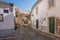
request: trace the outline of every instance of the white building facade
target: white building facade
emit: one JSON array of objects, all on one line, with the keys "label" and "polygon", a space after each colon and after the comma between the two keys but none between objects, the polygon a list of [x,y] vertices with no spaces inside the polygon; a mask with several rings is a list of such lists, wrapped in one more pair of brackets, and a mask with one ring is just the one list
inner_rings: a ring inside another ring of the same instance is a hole
[{"label": "white building facade", "polygon": [[59,12],[60,8],[60,4],[59,6],[60,2],[60,0],[38,0],[34,5],[32,8],[31,13],[31,18],[32,24],[32,28],[40,30],[47,33],[52,34],[57,36],[60,35],[60,10]]},{"label": "white building facade", "polygon": [[12,31],[10,30],[14,29],[14,5],[12,3],[0,2],[0,34],[11,33]]}]

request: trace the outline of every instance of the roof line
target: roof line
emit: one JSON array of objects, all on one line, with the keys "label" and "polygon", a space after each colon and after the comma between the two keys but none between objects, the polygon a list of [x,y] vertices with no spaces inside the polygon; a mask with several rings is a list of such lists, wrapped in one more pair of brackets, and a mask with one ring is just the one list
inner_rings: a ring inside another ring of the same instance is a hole
[{"label": "roof line", "polygon": [[8,4],[12,6],[15,4],[11,3],[0,1],[0,3]]},{"label": "roof line", "polygon": [[31,13],[32,11],[36,5],[38,5],[41,0],[37,0],[36,3],[32,6]]}]

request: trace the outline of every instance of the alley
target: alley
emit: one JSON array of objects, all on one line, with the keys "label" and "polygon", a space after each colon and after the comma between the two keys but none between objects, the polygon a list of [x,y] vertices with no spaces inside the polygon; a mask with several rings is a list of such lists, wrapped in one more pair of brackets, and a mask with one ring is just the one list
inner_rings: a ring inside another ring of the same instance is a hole
[{"label": "alley", "polygon": [[37,31],[32,30],[31,28],[25,27],[21,27],[20,30],[18,37],[17,35],[17,40],[60,40],[60,39],[54,37],[50,37],[46,35],[48,34],[44,35],[42,34],[37,32]]}]

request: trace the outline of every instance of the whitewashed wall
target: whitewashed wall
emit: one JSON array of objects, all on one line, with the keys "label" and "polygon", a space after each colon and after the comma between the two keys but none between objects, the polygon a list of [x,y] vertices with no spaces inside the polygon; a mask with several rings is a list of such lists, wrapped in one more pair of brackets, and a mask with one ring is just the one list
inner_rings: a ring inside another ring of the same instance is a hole
[{"label": "whitewashed wall", "polygon": [[[47,20],[48,22],[47,17],[47,13],[48,5],[48,1],[46,0],[41,0],[41,1],[38,5],[39,9],[38,7],[38,11],[39,15],[38,13],[39,17],[39,24],[41,31],[48,32],[48,25]],[[45,17],[47,19],[43,21],[42,21]],[[42,23],[41,24],[41,22],[42,22]]]},{"label": "whitewashed wall", "polygon": [[[46,24],[48,24],[44,22],[44,24],[41,24],[40,21],[42,19],[47,16],[45,15],[47,14],[45,14],[47,10],[47,0],[43,0],[33,8],[31,15],[35,15],[31,17],[32,19],[31,20],[35,21],[33,23],[35,26],[32,27],[36,28],[36,20],[37,18],[39,21],[39,28],[37,29],[41,30],[42,28],[41,27],[42,25],[47,26]],[[36,7],[38,7],[38,14],[36,16]]]},{"label": "whitewashed wall", "polygon": [[[48,21],[48,17],[60,17],[60,0],[56,0],[55,2],[55,6],[50,8],[49,8],[48,4],[49,6],[48,1],[49,0],[41,0],[41,1],[38,5],[34,5],[36,6],[34,7],[31,13],[31,15],[35,15],[31,17],[32,23],[34,25],[35,24],[36,26],[36,21],[37,17],[38,17],[39,21],[39,30],[44,31],[42,32],[47,32],[48,33],[49,32]],[[36,7],[38,7],[38,16],[36,15],[35,11],[36,13]],[[41,20],[43,19],[46,18],[46,20],[44,21]],[[44,22],[43,23],[42,25],[40,21]],[[37,27],[33,26],[32,27],[36,28]]]},{"label": "whitewashed wall", "polygon": [[[12,29],[14,29],[14,14],[13,13],[15,12],[14,9],[15,11],[14,7],[12,12],[10,12],[10,10],[11,8],[9,4],[5,4],[0,2],[0,14],[3,14],[3,22],[0,22],[0,37],[5,36],[12,35],[13,31]],[[3,11],[4,9],[8,9],[9,11],[9,13],[4,13]]]},{"label": "whitewashed wall", "polygon": [[[3,22],[0,22],[0,29],[14,29],[14,17],[13,13],[15,12],[10,12],[10,5],[8,4],[0,3],[0,9],[2,9],[1,15],[2,13],[3,15]],[[9,13],[4,13],[3,11],[4,9],[8,9],[9,11]]]}]

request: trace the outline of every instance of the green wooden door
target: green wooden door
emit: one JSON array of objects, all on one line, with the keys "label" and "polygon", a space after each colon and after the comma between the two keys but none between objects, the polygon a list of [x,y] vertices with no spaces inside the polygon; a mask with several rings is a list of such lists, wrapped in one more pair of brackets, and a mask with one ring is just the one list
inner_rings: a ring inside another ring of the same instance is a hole
[{"label": "green wooden door", "polygon": [[54,22],[54,17],[50,17],[52,18],[49,18],[49,32],[54,34],[54,30],[55,24],[54,26],[55,20]]},{"label": "green wooden door", "polygon": [[38,28],[38,20],[36,20],[36,28]]}]

